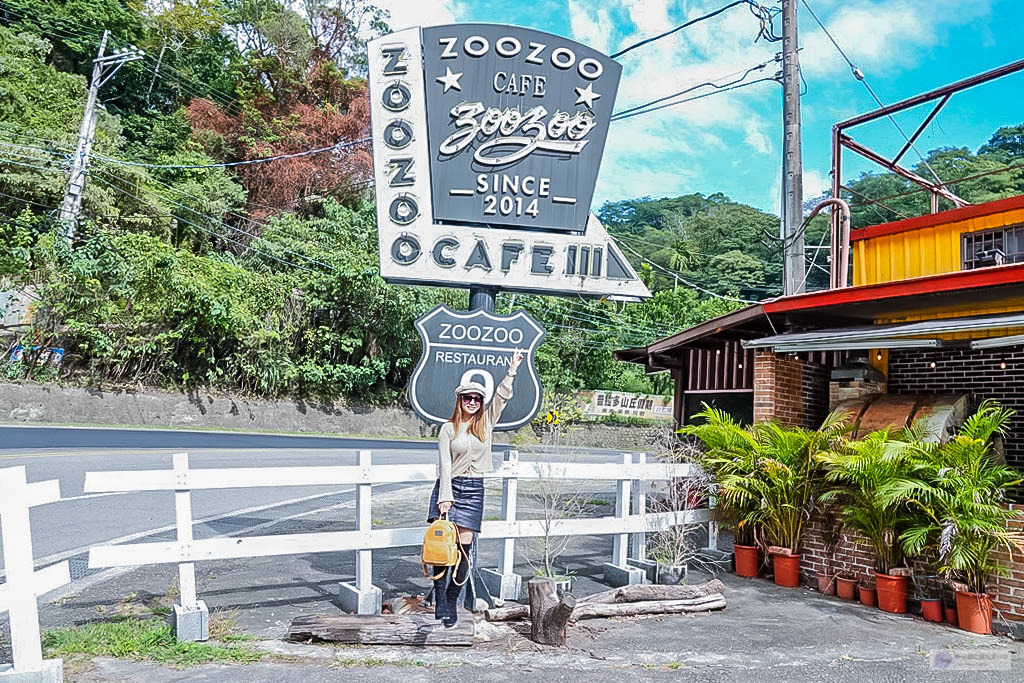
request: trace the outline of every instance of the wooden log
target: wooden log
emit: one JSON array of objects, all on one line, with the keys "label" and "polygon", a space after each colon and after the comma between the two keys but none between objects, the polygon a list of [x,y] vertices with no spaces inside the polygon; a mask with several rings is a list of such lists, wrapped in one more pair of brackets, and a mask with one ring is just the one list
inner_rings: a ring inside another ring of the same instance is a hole
[{"label": "wooden log", "polygon": [[723,594],[725,586],[718,578],[705,583],[696,585],[664,585],[642,584],[630,585],[582,597],[579,601],[580,604],[610,604],[657,600],[681,600]]},{"label": "wooden log", "polygon": [[578,604],[572,615],[572,621],[590,618],[660,614],[673,614],[691,612],[700,612],[723,609],[727,606],[724,596],[717,594],[693,599],[649,601],[611,604],[605,603]]},{"label": "wooden log", "polygon": [[530,613],[529,605],[509,605],[504,607],[487,609],[484,612],[486,620],[494,622],[501,621],[509,621],[529,617]]},{"label": "wooden log", "polygon": [[[719,580],[715,579],[699,585],[661,585],[643,584],[626,586],[578,598],[577,607],[592,604],[613,604],[657,600],[683,600],[708,596],[714,596],[724,592],[724,584]],[[504,607],[485,610],[485,618],[489,621],[507,621],[530,617],[530,609],[529,605],[509,605]]]},{"label": "wooden log", "polygon": [[296,617],[291,623],[289,630],[289,639],[299,641],[318,640],[354,644],[379,645],[473,645],[474,627],[472,614],[460,612],[460,618],[457,627],[447,629],[431,615],[410,614],[398,615],[335,615],[323,616],[313,615]]},{"label": "wooden log", "polygon": [[556,591],[554,579],[539,577],[534,577],[528,583],[529,604],[531,621],[531,638],[537,643],[549,645],[564,646],[566,638],[566,627],[576,607],[576,598],[569,593],[565,593],[559,598]]}]

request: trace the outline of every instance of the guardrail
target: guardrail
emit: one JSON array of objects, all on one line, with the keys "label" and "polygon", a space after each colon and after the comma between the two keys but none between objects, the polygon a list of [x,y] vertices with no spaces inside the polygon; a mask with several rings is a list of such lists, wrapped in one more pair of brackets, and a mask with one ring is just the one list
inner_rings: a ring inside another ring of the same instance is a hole
[{"label": "guardrail", "polygon": [[59,481],[55,480],[27,483],[25,466],[0,469],[0,533],[2,537],[6,582],[0,586],[0,613],[8,612],[13,660],[13,671],[0,669],[0,680],[4,679],[4,673],[12,673],[16,676],[22,675],[34,681],[63,682],[62,660],[43,660],[42,655],[37,597],[70,582],[69,564],[64,561],[36,571],[34,565],[29,508],[57,501],[60,497]]},{"label": "guardrail", "polygon": [[[358,613],[378,613],[381,606],[381,591],[372,582],[372,550],[421,545],[426,526],[372,529],[371,494],[373,484],[432,482],[437,478],[436,465],[373,465],[371,451],[359,451],[356,466],[278,467],[271,468],[191,469],[187,453],[174,454],[171,470],[87,472],[84,492],[175,491],[177,541],[134,543],[93,547],[88,555],[90,568],[118,567],[154,564],[179,564],[180,603],[175,606],[175,627],[179,639],[205,640],[209,615],[203,602],[197,599],[194,562],[214,560],[347,551],[357,552],[355,583],[342,583],[339,596],[343,607]],[[501,467],[484,477],[502,479],[502,520],[483,522],[480,539],[503,539],[497,571],[484,570],[470,585],[487,597],[493,592],[506,599],[520,596],[520,578],[513,572],[515,539],[541,536],[614,535],[612,561],[605,565],[605,580],[617,585],[643,582],[643,571],[629,566],[629,535],[634,535],[634,559],[643,559],[643,535],[681,524],[709,523],[709,543],[715,542],[714,524],[707,509],[652,513],[645,511],[644,482],[695,476],[699,471],[691,464],[646,463],[644,455],[623,454],[622,464],[519,461],[517,451],[509,451]],[[191,492],[196,490],[317,485],[356,485],[356,529],[343,531],[197,539],[192,536]],[[618,482],[614,517],[542,520],[516,518],[519,480],[601,480]],[[466,601],[474,604],[472,591]]]}]

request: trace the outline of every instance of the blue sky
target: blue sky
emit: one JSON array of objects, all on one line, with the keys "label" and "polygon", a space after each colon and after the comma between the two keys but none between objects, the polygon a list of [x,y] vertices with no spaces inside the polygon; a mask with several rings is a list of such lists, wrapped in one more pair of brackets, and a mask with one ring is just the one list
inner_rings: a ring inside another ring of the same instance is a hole
[{"label": "blue sky", "polygon": [[[782,134],[781,87],[768,82],[612,123],[593,208],[604,201],[637,197],[722,192],[735,199],[778,214]],[[1014,0],[807,0],[886,104],[1024,57],[1024,3]],[[385,0],[376,3],[390,10],[392,28],[471,21],[516,24],[567,36],[609,53],[727,4],[724,0]],[[747,9],[740,5],[716,17],[622,56],[623,78],[616,103],[618,110],[660,97],[705,80],[714,80],[773,58],[782,43],[754,42],[759,25]],[[829,186],[831,127],[835,122],[877,107],[802,5],[800,9],[801,62],[808,89],[802,100],[805,198],[817,196]],[[921,153],[939,146],[981,146],[998,126],[1024,123],[1024,72],[954,96],[917,144]],[[891,122],[883,119],[855,130],[855,138],[880,152],[892,154],[905,142]],[[876,167],[847,152],[844,156],[844,181]],[[906,131],[912,131],[929,109],[921,108],[896,117]],[[919,161],[910,151],[904,163]]]}]

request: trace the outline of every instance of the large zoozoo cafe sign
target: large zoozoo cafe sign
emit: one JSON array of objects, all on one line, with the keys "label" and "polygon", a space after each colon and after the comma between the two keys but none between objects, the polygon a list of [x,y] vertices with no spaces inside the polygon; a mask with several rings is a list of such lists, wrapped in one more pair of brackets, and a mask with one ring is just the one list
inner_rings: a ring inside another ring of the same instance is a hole
[{"label": "large zoozoo cafe sign", "polygon": [[600,53],[570,40],[529,29],[500,25],[462,24],[408,29],[376,39],[369,46],[370,89],[381,273],[390,282],[466,287],[474,285],[513,290],[637,299],[651,295],[590,210],[622,66]]}]

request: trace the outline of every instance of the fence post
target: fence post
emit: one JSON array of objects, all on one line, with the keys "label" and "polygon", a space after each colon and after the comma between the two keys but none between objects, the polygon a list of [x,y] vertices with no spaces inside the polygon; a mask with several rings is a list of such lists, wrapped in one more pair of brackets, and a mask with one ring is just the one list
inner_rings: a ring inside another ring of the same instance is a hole
[{"label": "fence post", "polygon": [[708,540],[707,549],[713,551],[718,551],[719,522],[713,519],[715,505],[716,501],[714,496],[709,495],[707,505],[709,515],[713,518],[708,520]]},{"label": "fence post", "polygon": [[[497,570],[482,569],[483,580],[491,595],[503,600],[519,600],[522,589],[522,577],[514,572],[515,538],[504,538],[501,543]],[[502,520],[511,522],[516,520],[517,510],[518,478],[505,476],[502,482]],[[519,461],[518,450],[508,450],[503,458],[504,465],[514,469]]]},{"label": "fence post", "polygon": [[[613,536],[613,552],[612,563],[604,563],[604,577],[606,582],[614,586],[621,586],[639,583],[643,583],[644,575],[643,570],[628,567],[627,560],[629,537],[629,533],[618,533]],[[615,516],[620,519],[624,519],[630,515],[631,482],[629,473],[623,473],[617,483],[617,488],[615,510]],[[622,464],[628,467],[632,464],[632,455],[627,453],[623,455]]]},{"label": "fence post", "polygon": [[[382,589],[373,585],[372,568],[372,549],[356,550],[355,583],[341,582],[339,589],[339,602],[345,610],[358,614],[380,614],[382,606]],[[368,540],[372,527],[372,504],[371,500],[372,484],[371,472],[372,468],[372,452],[368,450],[359,450],[357,463],[361,470],[361,483],[357,484],[356,497],[356,529],[364,534]]]},{"label": "fence post", "polygon": [[[634,480],[636,485],[636,495],[633,501],[633,515],[646,516],[646,496],[647,484],[645,479],[642,478]],[[642,531],[632,535],[632,545],[631,558],[641,562],[646,560],[646,532]],[[637,464],[644,465],[647,461],[647,453],[641,453],[637,455]]]},{"label": "fence post", "polygon": [[62,659],[43,660],[38,616],[37,597],[70,581],[68,562],[62,562],[37,572],[34,567],[29,511],[32,506],[55,501],[60,498],[59,482],[55,480],[28,484],[24,465],[0,470],[0,533],[2,537],[6,583],[0,587],[0,612],[9,611],[13,669],[0,670],[0,681],[33,681],[63,683]]},{"label": "fence post", "polygon": [[[173,608],[173,630],[178,641],[207,641],[209,636],[209,612],[204,602],[197,599],[195,572],[194,562],[179,562],[178,567],[180,596],[179,601]],[[178,546],[181,556],[186,556],[190,553],[193,540],[193,521],[189,475],[189,453],[177,453],[172,456],[175,485],[174,495]]]}]

